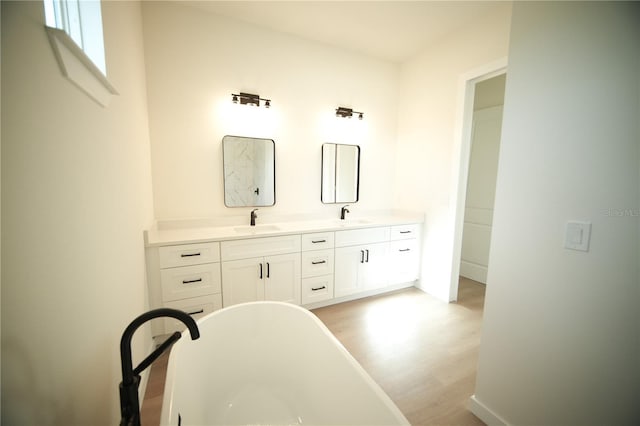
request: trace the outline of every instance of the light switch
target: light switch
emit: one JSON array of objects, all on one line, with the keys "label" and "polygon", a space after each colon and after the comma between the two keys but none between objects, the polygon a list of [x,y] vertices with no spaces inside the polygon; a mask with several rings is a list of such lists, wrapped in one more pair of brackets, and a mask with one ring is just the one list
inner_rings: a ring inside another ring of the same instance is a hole
[{"label": "light switch", "polygon": [[591,222],[568,221],[566,228],[565,243],[565,248],[576,250],[585,251],[585,252],[589,250],[589,246],[591,227]]}]

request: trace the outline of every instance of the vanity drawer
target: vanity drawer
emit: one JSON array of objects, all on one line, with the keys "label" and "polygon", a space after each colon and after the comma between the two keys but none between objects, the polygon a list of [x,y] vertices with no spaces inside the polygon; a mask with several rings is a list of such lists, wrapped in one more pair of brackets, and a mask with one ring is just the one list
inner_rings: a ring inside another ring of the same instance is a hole
[{"label": "vanity drawer", "polygon": [[203,243],[160,247],[158,251],[159,253],[159,262],[160,268],[168,268],[182,266],[201,264],[211,262],[220,262],[220,246],[218,242],[211,242],[209,243]]},{"label": "vanity drawer", "polygon": [[334,269],[334,252],[333,248],[328,250],[322,250],[302,252],[301,257],[302,264],[301,269],[301,273],[303,278],[328,274],[332,274]]},{"label": "vanity drawer", "polygon": [[370,228],[339,231],[335,232],[335,247],[340,247],[385,242],[389,240],[390,231],[390,227],[378,227],[374,228]]},{"label": "vanity drawer", "polygon": [[302,279],[302,288],[301,301],[303,305],[327,300],[332,299],[334,291],[334,278],[332,274]]},{"label": "vanity drawer", "polygon": [[[207,296],[188,299],[165,303],[164,307],[181,310],[189,314],[196,320],[206,315],[222,308],[222,294],[215,294]],[[172,333],[176,331],[183,331],[187,328],[182,322],[173,318],[164,318],[165,333]]]},{"label": "vanity drawer", "polygon": [[161,270],[161,276],[162,298],[164,302],[172,301],[217,293],[221,293],[221,280],[220,263],[209,263],[209,264],[170,268]]},{"label": "vanity drawer", "polygon": [[221,257],[223,261],[252,258],[273,255],[299,252],[301,245],[301,238],[299,234],[296,235],[290,235],[274,237],[267,237],[228,241],[221,242]]},{"label": "vanity drawer", "polygon": [[315,250],[320,250],[334,247],[334,232],[326,232],[322,233],[302,234],[302,251]]},{"label": "vanity drawer", "polygon": [[415,224],[410,224],[406,225],[399,225],[391,227],[391,231],[390,240],[399,240],[417,238],[419,231],[419,226],[421,225]]}]

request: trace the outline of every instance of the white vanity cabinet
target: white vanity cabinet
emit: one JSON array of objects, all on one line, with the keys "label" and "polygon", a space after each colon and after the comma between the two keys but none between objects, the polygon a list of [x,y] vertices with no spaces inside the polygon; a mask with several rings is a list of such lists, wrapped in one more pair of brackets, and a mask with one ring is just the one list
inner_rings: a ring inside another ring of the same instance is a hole
[{"label": "white vanity cabinet", "polygon": [[300,235],[290,235],[286,236],[269,237],[227,241],[221,242],[223,307],[245,302],[267,300],[282,301],[297,304],[301,303],[300,281],[301,277],[300,244]]},{"label": "white vanity cabinet", "polygon": [[[218,230],[191,228],[169,228],[145,232],[147,273],[151,308],[168,307],[183,310],[197,318],[224,307],[246,302],[266,300],[281,301],[302,305],[312,309],[410,286],[419,278],[421,222],[390,218],[339,222],[279,225],[268,231],[246,227],[222,227]],[[151,323],[153,336],[184,330],[184,324],[168,317]]]},{"label": "white vanity cabinet", "polygon": [[417,224],[410,224],[406,225],[391,226],[389,254],[389,274],[390,284],[398,284],[417,280],[419,277],[419,236],[420,226]]},{"label": "white vanity cabinet", "polygon": [[335,281],[334,294],[336,298],[385,287],[388,283],[388,259],[390,227],[385,227],[371,228],[335,232]]},{"label": "white vanity cabinet", "polygon": [[302,266],[302,272],[301,299],[303,305],[320,302],[332,299],[334,296],[334,232],[325,232],[321,233],[302,234],[302,252],[301,256]]},{"label": "white vanity cabinet", "polygon": [[[161,306],[185,311],[196,319],[209,313],[222,308],[222,303],[220,265],[220,246],[218,242],[207,242],[207,243],[172,245],[149,249],[147,251],[148,273],[151,281],[156,281],[160,285],[154,291],[150,289],[153,298],[160,301]],[[180,322],[171,318],[165,318],[162,323],[155,323],[154,334],[164,334],[182,330],[186,327]]]}]

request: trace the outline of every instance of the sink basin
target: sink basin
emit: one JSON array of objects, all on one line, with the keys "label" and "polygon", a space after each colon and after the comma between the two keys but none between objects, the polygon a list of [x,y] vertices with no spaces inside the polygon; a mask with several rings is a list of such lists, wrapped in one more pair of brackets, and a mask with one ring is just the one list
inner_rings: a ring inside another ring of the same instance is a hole
[{"label": "sink basin", "polygon": [[235,227],[234,230],[239,233],[252,233],[271,232],[278,231],[281,229],[275,225],[260,225],[252,226],[248,225],[246,226]]},{"label": "sink basin", "polygon": [[359,225],[372,223],[368,220],[364,219],[349,219],[341,220],[339,219],[334,221],[335,224],[342,226]]}]

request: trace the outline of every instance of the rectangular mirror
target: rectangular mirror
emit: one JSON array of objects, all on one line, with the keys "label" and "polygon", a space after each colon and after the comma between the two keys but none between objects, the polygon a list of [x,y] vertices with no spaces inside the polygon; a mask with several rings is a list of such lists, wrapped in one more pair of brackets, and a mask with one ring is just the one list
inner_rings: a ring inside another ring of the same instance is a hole
[{"label": "rectangular mirror", "polygon": [[322,170],[321,201],[324,203],[348,203],[358,201],[359,193],[359,179],[360,147],[356,145],[351,145],[326,143],[322,145]]},{"label": "rectangular mirror", "polygon": [[271,139],[252,138],[228,135],[223,137],[224,202],[226,207],[250,207],[273,206],[275,202],[275,142]]}]

